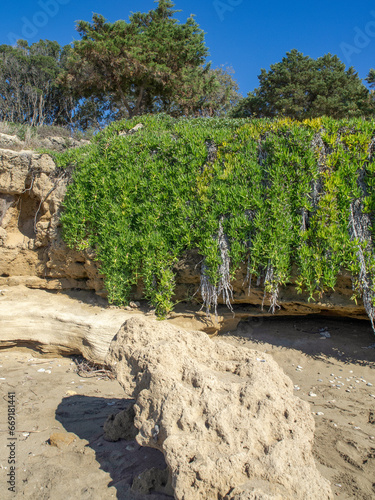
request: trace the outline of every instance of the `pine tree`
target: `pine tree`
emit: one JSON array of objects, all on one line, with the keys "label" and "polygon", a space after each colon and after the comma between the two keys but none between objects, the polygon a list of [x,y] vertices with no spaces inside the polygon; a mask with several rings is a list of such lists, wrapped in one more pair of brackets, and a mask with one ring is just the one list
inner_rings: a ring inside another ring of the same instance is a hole
[{"label": "pine tree", "polygon": [[92,22],[80,21],[76,27],[82,39],[74,44],[73,52],[68,64],[68,70],[61,80],[81,97],[95,96],[99,98],[108,95],[115,107],[125,109],[126,115],[130,117],[167,106],[172,106],[185,114],[193,114],[199,107],[199,97],[213,87],[214,80],[205,61],[208,54],[204,39],[204,34],[191,15],[183,25],[174,18],[173,2],[169,0],[159,0],[157,8],[146,13],[135,12],[130,16],[129,21],[119,20],[113,23],[107,22],[103,16],[94,13]]},{"label": "pine tree", "polygon": [[307,118],[312,118],[326,115],[336,118],[363,116],[369,114],[369,93],[352,67],[346,70],[345,66],[336,55],[327,54],[315,60],[293,49],[278,63],[271,65],[269,72],[262,68],[259,78],[260,85],[243,100],[239,104],[232,114],[236,117],[252,116],[257,117],[266,117],[285,116],[300,120]]}]

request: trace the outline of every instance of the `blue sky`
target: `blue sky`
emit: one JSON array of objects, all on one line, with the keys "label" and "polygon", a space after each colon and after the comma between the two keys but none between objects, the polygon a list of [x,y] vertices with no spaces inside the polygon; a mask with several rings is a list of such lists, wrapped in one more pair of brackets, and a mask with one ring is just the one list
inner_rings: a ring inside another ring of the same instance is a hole
[{"label": "blue sky", "polygon": [[[258,85],[258,76],[261,68],[269,68],[270,64],[280,61],[287,52],[294,48],[314,58],[329,52],[338,55],[347,66],[353,65],[361,78],[365,78],[370,68],[375,68],[375,5],[373,1],[364,0],[360,2],[319,0],[313,2],[264,0],[263,3],[249,0],[175,0],[175,8],[182,11],[175,16],[183,22],[191,14],[195,14],[197,22],[206,34],[206,43],[210,50],[210,58],[213,67],[224,65],[233,67],[241,92],[244,96]],[[0,2],[0,43],[12,44],[16,37],[27,39],[30,44],[41,39],[57,40],[61,44],[67,44],[80,37],[74,27],[77,20],[91,20],[93,12],[101,14],[112,22],[118,19],[128,19],[129,13],[139,11],[146,12],[156,7],[153,0],[19,0],[15,2]]]}]

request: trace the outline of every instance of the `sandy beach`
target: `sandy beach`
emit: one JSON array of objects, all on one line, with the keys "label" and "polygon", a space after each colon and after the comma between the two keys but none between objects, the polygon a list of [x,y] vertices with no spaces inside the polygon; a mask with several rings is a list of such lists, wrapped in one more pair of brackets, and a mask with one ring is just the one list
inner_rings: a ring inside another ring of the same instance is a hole
[{"label": "sandy beach", "polygon": [[[148,489],[145,485],[137,491],[131,489],[134,478],[151,467],[164,468],[165,464],[162,454],[153,449],[142,448],[134,441],[107,442],[103,436],[103,426],[107,416],[127,407],[131,402],[117,382],[105,377],[100,373],[85,378],[77,373],[77,358],[47,358],[25,348],[24,350],[0,350],[0,451],[0,485],[2,498],[49,499],[59,500],[66,499],[137,499],[166,500],[169,496]],[[373,346],[375,339],[368,321],[340,320],[325,317],[281,318],[274,317],[269,319],[258,318],[240,323],[236,330],[216,338],[271,354],[294,383],[296,395],[310,403],[316,424],[314,455],[319,471],[331,482],[333,491],[337,499],[373,499],[375,495],[375,350]],[[16,493],[8,491],[10,468],[8,461],[11,449],[7,444],[15,442],[15,468]],[[7,428],[8,395],[13,393],[15,406],[15,434],[12,439]]]}]

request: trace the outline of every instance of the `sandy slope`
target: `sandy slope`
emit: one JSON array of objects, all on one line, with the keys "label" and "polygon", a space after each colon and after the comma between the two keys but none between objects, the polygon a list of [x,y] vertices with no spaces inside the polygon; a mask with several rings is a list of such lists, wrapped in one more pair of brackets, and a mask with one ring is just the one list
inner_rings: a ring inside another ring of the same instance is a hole
[{"label": "sandy slope", "polygon": [[[132,480],[142,471],[153,466],[163,467],[163,457],[154,450],[142,449],[134,442],[111,443],[104,441],[102,427],[107,415],[123,408],[128,404],[118,382],[97,378],[82,378],[75,372],[76,366],[70,358],[42,358],[30,351],[0,351],[0,498],[51,499],[134,499],[138,498],[167,499],[162,493],[154,493],[150,496],[136,495],[129,490]],[[339,499],[374,499],[375,492],[375,349],[365,349],[375,341],[368,322],[340,321],[322,318],[314,319],[299,318],[290,320],[276,318],[241,323],[236,331],[222,337],[228,341],[265,351],[272,355],[294,382],[298,396],[310,402],[316,421],[315,456],[320,472],[332,482],[333,490]],[[8,390],[16,393],[17,435],[16,460],[17,496],[7,494],[8,457],[6,420]],[[48,441],[53,432],[73,433],[75,441],[65,445],[60,442],[60,448],[51,446]],[[325,327],[332,337],[324,338],[317,331]]]}]

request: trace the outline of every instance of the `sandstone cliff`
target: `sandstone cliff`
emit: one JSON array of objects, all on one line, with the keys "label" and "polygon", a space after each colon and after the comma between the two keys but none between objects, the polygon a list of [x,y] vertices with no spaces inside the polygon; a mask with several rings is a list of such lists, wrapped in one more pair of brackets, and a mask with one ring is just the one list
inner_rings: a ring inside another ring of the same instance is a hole
[{"label": "sandstone cliff", "polygon": [[[49,290],[69,290],[73,289],[92,290],[102,296],[106,296],[103,278],[98,271],[99,266],[93,251],[80,252],[69,249],[62,240],[59,218],[62,204],[71,173],[67,170],[59,171],[50,156],[29,151],[17,151],[10,149],[0,149],[0,286],[24,285],[30,288],[37,288]],[[307,295],[298,295],[292,283],[280,290],[278,314],[286,315],[320,313],[368,319],[361,300],[356,304],[351,300],[352,288],[350,275],[347,273],[340,276],[335,290],[327,294],[318,302],[308,301]],[[180,301],[193,300],[197,306],[192,311],[198,311],[201,257],[197,253],[191,252],[176,266],[177,278],[175,299]],[[240,317],[261,313],[261,307],[264,300],[264,314],[268,314],[267,296],[265,300],[262,286],[253,284],[249,293],[248,284],[244,284],[246,273],[245,265],[238,272],[233,284],[233,293],[234,303],[238,305],[236,312]],[[142,284],[140,283],[133,296],[137,300],[142,299]],[[13,143],[9,141],[5,143],[10,147]],[[19,149],[18,141],[13,147]],[[227,318],[232,317],[228,310]]]},{"label": "sandstone cliff", "polygon": [[50,156],[29,151],[17,151],[1,149],[0,154],[0,286],[21,284],[33,288],[60,290],[77,288],[90,289],[100,292],[103,288],[103,283],[97,271],[98,266],[90,254],[78,252],[68,249],[61,239],[59,217],[69,175],[69,171],[59,172]]}]

